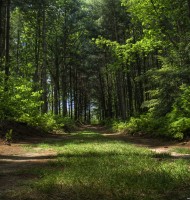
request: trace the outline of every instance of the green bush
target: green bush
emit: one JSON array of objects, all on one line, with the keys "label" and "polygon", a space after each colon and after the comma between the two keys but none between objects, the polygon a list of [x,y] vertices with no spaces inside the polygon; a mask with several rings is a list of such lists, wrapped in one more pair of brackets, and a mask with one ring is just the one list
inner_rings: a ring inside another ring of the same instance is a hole
[{"label": "green bush", "polygon": [[167,131],[169,136],[180,140],[184,138],[188,133],[190,130],[190,86],[182,85],[180,88],[181,93],[174,103],[172,111],[167,115],[168,119],[168,124]]},{"label": "green bush", "polygon": [[27,115],[26,114],[19,118],[19,121],[24,122],[25,122],[30,125],[39,127],[46,131],[50,131],[57,130],[61,129],[72,130],[75,128],[75,124],[74,120],[71,119],[67,117],[64,118],[64,117],[57,115],[56,116],[51,113],[48,113],[44,114],[38,115],[34,117]]},{"label": "green bush", "polygon": [[55,121],[56,119],[57,127],[58,129],[62,128],[66,130],[74,130],[76,128],[75,125],[75,121],[69,117],[64,117],[57,115],[58,116],[54,116]]},{"label": "green bush", "polygon": [[163,117],[157,118],[148,114],[146,115],[142,115],[138,118],[133,118],[133,117],[126,123],[119,123],[113,127],[118,131],[123,131],[132,134],[140,132],[143,133],[151,134],[151,135],[164,137],[171,138],[179,140],[181,140],[189,133],[190,129],[190,118],[184,117],[178,118],[171,120],[170,115]]},{"label": "green bush", "polygon": [[169,124],[168,129],[169,136],[173,137],[174,138],[179,140],[183,139],[186,133],[186,132],[190,130],[190,118],[182,117],[183,118],[179,118],[179,119],[174,121]]},{"label": "green bush", "polygon": [[[43,102],[41,100],[41,91],[36,91],[34,92],[33,84],[28,80],[23,78],[16,78],[10,77],[8,84],[8,89],[6,93],[2,84],[0,87],[0,120],[11,120],[20,122],[24,122],[30,125],[39,127],[46,131],[51,131],[56,129],[60,129],[66,127],[72,129],[74,128],[74,121],[69,118],[64,118],[60,116],[55,116],[50,113],[44,114],[40,114],[40,109]],[[0,82],[2,82],[1,78]]]},{"label": "green bush", "polygon": [[125,132],[126,130],[126,122],[121,122],[115,121],[112,126],[112,128],[114,131]]},{"label": "green bush", "polygon": [[160,128],[160,124],[164,124],[165,119],[163,118],[155,119],[152,114],[149,113],[145,115],[141,115],[141,116],[137,118],[133,117],[132,116],[128,122],[118,122],[113,125],[113,128],[118,131],[127,132],[131,134],[138,132],[150,133],[154,133],[155,134],[159,132],[161,127]]},{"label": "green bush", "polygon": [[51,131],[57,128],[57,124],[55,118],[54,120],[53,115],[49,114],[44,114],[40,115],[40,114],[34,116],[30,116],[30,115],[26,113],[21,116],[21,117],[17,119],[17,121],[24,122],[30,125],[34,126],[39,127],[44,130],[47,131]]},{"label": "green bush", "polygon": [[33,89],[33,84],[29,81],[25,79],[21,78],[11,78],[9,82],[8,88],[9,88],[7,92],[3,91],[2,86],[0,89],[1,96],[0,97],[0,118],[2,119],[17,120],[21,118],[24,118],[27,122],[28,118],[33,117],[35,118],[39,113],[39,109],[42,103],[40,99],[41,95],[41,91],[38,91],[34,92]]},{"label": "green bush", "polygon": [[173,106],[173,109],[169,116],[171,120],[175,120],[176,118],[183,117],[189,117],[190,119],[190,86],[186,86],[184,83],[180,88],[181,93],[177,99],[176,100]]},{"label": "green bush", "polygon": [[124,131],[133,134],[133,133],[142,132],[150,134],[159,136],[172,138],[174,139],[181,140],[190,133],[190,87],[183,84],[180,88],[181,93],[179,95],[176,99],[173,105],[172,110],[172,111],[165,116],[162,117],[158,116],[153,112],[149,111],[149,113],[140,116],[137,118],[133,117],[132,116],[128,122],[116,122],[113,124],[113,128],[118,131]]}]

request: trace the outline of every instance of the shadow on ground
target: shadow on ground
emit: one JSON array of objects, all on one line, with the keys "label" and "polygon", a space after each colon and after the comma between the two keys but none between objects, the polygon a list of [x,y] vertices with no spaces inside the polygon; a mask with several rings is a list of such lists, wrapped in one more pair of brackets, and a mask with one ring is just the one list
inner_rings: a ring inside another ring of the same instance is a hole
[{"label": "shadow on ground", "polygon": [[[151,153],[147,154],[139,151],[133,152],[124,152],[120,153],[103,151],[97,152],[90,150],[86,152],[67,153],[63,152],[57,154],[54,152],[27,152],[15,155],[13,153],[9,155],[3,154],[0,155],[0,199],[7,200],[13,200],[17,199],[24,200],[77,200],[100,200],[98,199],[107,200],[151,200],[155,199],[162,200],[170,199],[177,200],[187,199],[190,194],[189,183],[188,185],[189,178],[180,177],[174,177],[170,171],[164,170],[148,169],[144,162],[148,156],[151,162],[162,163],[171,163],[171,168],[174,161],[173,156],[168,154],[161,154]],[[152,139],[135,137],[109,132],[103,127],[95,126],[85,127],[75,133],[59,135],[53,135],[46,138],[38,138],[21,141],[20,144],[32,144],[33,147],[37,147],[40,144],[58,148],[71,144],[79,145],[84,144],[106,144],[118,141],[124,144],[133,144],[146,147],[159,147],[164,144],[157,140],[153,141]],[[116,161],[116,156],[121,156],[120,164]],[[130,159],[136,157],[135,163],[130,163]],[[70,172],[69,181],[67,176],[62,176],[66,173]],[[136,171],[135,165],[139,165]],[[164,145],[172,144],[166,142]],[[142,164],[138,164],[141,160]],[[122,168],[118,168],[119,164]]]}]

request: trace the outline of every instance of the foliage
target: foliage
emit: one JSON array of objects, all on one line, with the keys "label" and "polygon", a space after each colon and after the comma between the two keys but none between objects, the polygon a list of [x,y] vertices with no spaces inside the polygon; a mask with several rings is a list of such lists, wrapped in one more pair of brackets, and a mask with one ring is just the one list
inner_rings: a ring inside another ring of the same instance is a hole
[{"label": "foliage", "polygon": [[[58,128],[58,127],[62,126],[62,124],[58,124],[54,118],[54,116],[52,114],[48,113],[44,114],[42,114],[35,117],[35,118],[30,117],[29,116],[28,121],[24,121],[31,125],[39,127],[46,131],[51,131]],[[22,121],[26,120],[24,119],[24,118],[20,120]]]},{"label": "foliage", "polygon": [[12,140],[13,133],[13,129],[11,129],[5,134],[5,138],[6,142],[11,142]]},{"label": "foliage", "polygon": [[56,116],[55,114],[54,118],[58,127],[56,128],[58,129],[62,128],[66,131],[70,131],[75,130],[76,126],[75,125],[75,121],[69,117]]},{"label": "foliage", "polygon": [[114,121],[112,125],[112,129],[115,131],[124,132],[126,131],[126,122],[124,122]]},{"label": "foliage", "polygon": [[125,132],[131,134],[139,133],[140,134],[150,134],[155,136],[161,134],[166,124],[166,119],[164,118],[159,118],[155,119],[152,114],[148,113],[149,114],[140,115],[140,117],[131,117],[130,120],[124,123],[124,122],[115,123],[113,126],[113,127],[115,130]]},{"label": "foliage", "polygon": [[184,138],[185,133],[189,130],[190,130],[190,118],[179,118],[178,120],[171,122],[168,126],[168,132],[169,136],[171,135],[172,137],[176,139],[181,140]]},{"label": "foliage", "polygon": [[61,129],[65,126],[72,128],[74,128],[74,121],[69,118],[64,118],[61,116],[55,116],[50,113],[42,114],[39,112],[43,103],[41,100],[41,91],[38,91],[34,92],[33,88],[33,84],[27,80],[23,78],[11,78],[9,81],[9,90],[6,92],[0,91],[2,92],[0,104],[0,114],[1,120],[13,120],[21,122],[24,122],[30,125],[39,127],[45,130],[46,131],[51,131],[57,129]]},{"label": "foliage", "polygon": [[122,122],[116,123],[112,125],[115,130],[128,132],[133,134],[134,133],[141,132],[148,133],[152,135],[158,135],[164,137],[175,138],[173,139],[181,140],[188,136],[189,135],[190,127],[190,103],[189,105],[190,99],[189,101],[190,95],[190,87],[185,86],[187,85],[182,85],[180,88],[180,94],[176,99],[174,104],[173,104],[171,112],[169,112],[166,116],[162,117],[158,117],[157,113],[155,113],[155,110],[149,110],[149,112],[148,113],[137,118],[131,117],[129,121],[124,123]]},{"label": "foliage", "polygon": [[3,119],[7,119],[22,120],[22,118],[34,118],[38,115],[39,111],[39,107],[40,107],[42,103],[40,100],[41,93],[40,91],[34,92],[33,89],[33,84],[27,80],[26,79],[18,78],[11,78],[9,82],[9,89],[7,92],[3,92],[2,97],[1,95],[0,110],[0,118]]},{"label": "foliage", "polygon": [[148,115],[142,115],[138,118],[136,118],[132,117],[128,122],[122,122],[116,123],[113,125],[113,129],[117,131],[133,134],[139,133],[140,135],[143,134],[148,134],[151,136],[157,136],[161,137],[177,139],[177,140],[181,140],[188,135],[189,135],[190,125],[190,119],[188,118],[179,118],[178,120],[172,121],[167,117],[158,118],[148,117]]},{"label": "foliage", "polygon": [[173,109],[171,113],[170,118],[174,120],[175,119],[181,117],[190,117],[190,86],[188,86],[184,84],[180,87],[180,96],[179,94],[178,99],[177,97],[173,106]]},{"label": "foliage", "polygon": [[[0,120],[11,119],[25,122],[37,126],[41,126],[47,130],[67,126],[73,126],[73,119],[88,123],[92,120],[100,121],[121,131],[126,129],[130,132],[143,132],[164,135],[180,139],[188,135],[190,111],[189,105],[190,55],[189,51],[190,37],[189,27],[190,23],[190,1],[174,0],[91,0],[39,1],[31,0],[22,2],[13,1],[11,7],[7,4],[0,7],[0,62]],[[4,14],[5,10],[10,10],[10,16]]]},{"label": "foliage", "polygon": [[169,122],[168,130],[170,134],[173,134],[180,139],[182,139],[188,135],[189,135],[190,127],[190,103],[189,105],[190,99],[190,87],[185,85],[182,85],[180,88],[181,93],[174,103],[172,111],[168,114]]},{"label": "foliage", "polygon": [[[169,137],[181,140],[189,134],[189,59],[188,48],[189,40],[189,36],[187,16],[189,11],[182,1],[143,1],[135,0],[129,1],[123,0],[122,3],[131,15],[131,22],[134,28],[133,33],[126,41],[126,44],[120,44],[115,41],[106,40],[106,39],[102,37],[96,40],[97,45],[101,46],[101,48],[108,46],[112,53],[112,57],[115,56],[116,60],[113,68],[118,71],[118,66],[123,69],[122,71],[127,73],[127,77],[133,78],[133,74],[135,70],[140,71],[140,73],[135,74],[134,78],[136,81],[133,85],[144,84],[146,88],[143,95],[147,96],[140,105],[141,109],[145,110],[145,114],[140,113],[140,117],[133,117],[137,114],[134,111],[134,104],[139,101],[134,98],[130,107],[133,113],[125,123],[121,122],[113,124],[113,127],[118,130],[125,130],[132,133],[138,132],[142,132],[159,135],[163,137]],[[150,64],[146,63],[146,59],[150,59],[149,55],[155,56],[156,64],[153,59]],[[178,22],[177,18],[181,12],[183,23]],[[136,62],[141,59],[145,62],[144,63]],[[140,69],[144,68],[144,75]],[[119,57],[124,58],[122,61]],[[138,69],[138,65],[142,66]],[[135,96],[135,92],[131,91]],[[129,96],[127,100],[131,100]]]},{"label": "foliage", "polygon": [[71,118],[59,116],[60,115],[54,115],[51,113],[44,113],[46,114],[41,114],[34,117],[32,116],[24,116],[18,120],[25,122],[33,126],[35,126],[39,127],[48,132],[59,130],[61,129],[67,131],[74,130],[75,128],[75,122]]},{"label": "foliage", "polygon": [[[0,6],[0,29],[2,30],[0,34],[0,95],[0,120],[14,120],[27,123],[35,126],[39,126],[48,131],[54,129],[61,128],[64,126],[74,126],[74,121],[66,118],[67,114],[67,96],[74,96],[74,89],[67,93],[68,84],[72,88],[74,88],[74,81],[75,77],[75,70],[80,71],[80,66],[79,61],[82,56],[86,57],[88,36],[88,30],[84,30],[89,22],[87,14],[86,5],[82,0],[72,1],[32,1],[22,2],[17,1],[11,2],[10,13],[10,31],[9,35],[3,34],[9,32],[5,30],[9,19],[5,19],[4,7],[9,4]],[[70,75],[69,84],[65,83],[67,75]],[[7,68],[9,72],[5,77],[4,69]],[[7,48],[3,48],[8,45],[10,50],[5,53]],[[53,116],[52,111],[56,115],[63,115],[61,116]],[[63,81],[66,86],[60,85]],[[61,104],[66,106],[61,108]],[[75,63],[78,67],[74,68]],[[69,71],[72,67],[73,71]],[[74,115],[74,110],[71,115]],[[57,96],[54,95],[56,92]]]}]

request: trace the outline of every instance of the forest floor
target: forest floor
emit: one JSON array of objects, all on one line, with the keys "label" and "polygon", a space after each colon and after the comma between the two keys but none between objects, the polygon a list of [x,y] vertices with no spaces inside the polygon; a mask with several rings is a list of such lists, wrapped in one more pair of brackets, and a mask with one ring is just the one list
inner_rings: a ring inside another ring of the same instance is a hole
[{"label": "forest floor", "polygon": [[[99,126],[84,126],[79,129],[77,133],[68,133],[70,134],[62,133],[55,134],[44,136],[36,137],[34,136],[26,137],[16,141],[14,141],[9,145],[4,144],[3,139],[0,139],[0,200],[11,199],[15,199],[17,195],[15,194],[19,192],[22,193],[22,187],[24,189],[26,185],[33,181],[37,181],[43,176],[39,173],[31,173],[31,170],[40,169],[54,170],[55,166],[48,163],[54,162],[59,158],[58,151],[52,148],[46,148],[37,145],[40,144],[44,144],[48,141],[50,145],[53,144],[59,145],[63,141],[72,140],[76,138],[76,134],[80,132],[93,132],[98,134],[102,136],[107,139],[118,141],[149,149],[152,151],[163,155],[169,153],[172,158],[177,159],[190,159],[190,140],[186,140],[185,142],[169,141],[143,136],[133,136],[125,134],[119,133],[115,133],[111,132],[103,127]],[[38,196],[33,195],[30,199],[38,199]]]}]

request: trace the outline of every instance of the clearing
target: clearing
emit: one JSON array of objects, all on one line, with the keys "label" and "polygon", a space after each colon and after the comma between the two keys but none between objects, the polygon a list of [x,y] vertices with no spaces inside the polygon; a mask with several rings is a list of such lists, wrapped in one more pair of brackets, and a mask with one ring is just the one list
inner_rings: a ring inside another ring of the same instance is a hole
[{"label": "clearing", "polygon": [[28,137],[13,143],[9,146],[0,141],[0,200],[11,200],[15,199],[24,200],[41,200],[50,199],[86,200],[103,199],[107,200],[132,199],[137,200],[160,199],[160,200],[169,199],[180,200],[190,198],[190,141],[182,142],[164,141],[156,139],[137,136],[132,136],[110,132],[103,127],[99,126],[83,126],[78,132],[67,134],[60,134],[48,135],[45,137]]}]

